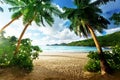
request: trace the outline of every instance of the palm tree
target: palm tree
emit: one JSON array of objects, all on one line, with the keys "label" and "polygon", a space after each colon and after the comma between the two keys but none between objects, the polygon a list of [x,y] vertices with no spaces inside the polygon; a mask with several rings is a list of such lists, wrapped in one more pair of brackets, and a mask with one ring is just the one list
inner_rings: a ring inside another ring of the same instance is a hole
[{"label": "palm tree", "polygon": [[108,20],[107,20],[102,16],[99,14],[102,13],[101,9],[97,8],[99,7],[95,5],[99,5],[95,3],[97,2],[95,2],[91,3],[90,0],[74,0],[76,7],[77,8],[64,8],[65,12],[63,13],[62,17],[68,18],[71,22],[70,26],[70,30],[72,30],[78,35],[80,36],[84,35],[82,36],[88,37],[90,33],[92,37],[96,46],[96,48],[97,48],[100,59],[101,70],[101,74],[110,73],[111,73],[111,69],[108,64],[104,57],[104,54],[100,45],[98,41],[94,32],[95,30],[99,30],[97,31],[102,32],[103,29],[108,27],[106,26],[109,24],[110,24]]},{"label": "palm tree", "polygon": [[23,23],[25,26],[18,40],[18,43],[16,48],[15,55],[18,51],[20,46],[21,40],[25,32],[29,25],[31,25],[33,21],[39,26],[41,26],[41,23],[44,27],[45,26],[44,23],[45,20],[51,27],[54,21],[53,16],[54,15],[60,15],[61,13],[56,6],[55,6],[51,4],[51,0],[22,0],[20,1],[24,1],[23,2],[28,4],[24,10],[22,11],[23,15]]},{"label": "palm tree", "polygon": [[22,9],[23,11],[26,6],[26,4],[18,0],[4,0],[4,3],[9,4],[13,6],[12,8],[9,8],[9,11],[13,11],[14,13],[13,12],[11,19],[12,17],[12,20],[6,24],[6,25],[1,28],[0,32],[1,32],[13,22],[18,19],[22,16]]}]

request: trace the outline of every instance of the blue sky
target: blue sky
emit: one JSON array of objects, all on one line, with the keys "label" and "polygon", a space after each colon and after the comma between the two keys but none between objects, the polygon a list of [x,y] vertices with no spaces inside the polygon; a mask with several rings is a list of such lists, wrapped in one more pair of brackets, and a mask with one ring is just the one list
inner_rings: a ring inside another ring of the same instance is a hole
[{"label": "blue sky", "polygon": [[[74,41],[76,41],[84,39],[83,37],[79,38],[81,37],[75,35],[73,31],[72,33],[68,28],[68,24],[69,24],[68,20],[64,20],[59,18],[55,16],[54,17],[55,21],[52,27],[50,27],[50,26],[46,24],[46,27],[41,26],[39,27],[33,22],[31,26],[29,26],[23,38],[31,38],[29,39],[33,40],[33,44],[36,45],[41,45],[61,43],[68,43]],[[17,20],[10,25],[10,26],[5,29],[6,33],[6,36],[13,36],[13,35],[17,37],[19,37],[20,33],[21,33],[24,27],[24,25],[22,23],[22,19],[19,19]],[[99,7],[103,10],[103,14],[101,14],[107,18],[112,15],[113,12],[120,12],[120,0],[116,0],[116,2],[111,2],[108,4],[104,6]],[[7,8],[10,6],[6,5],[0,4],[0,7],[1,5],[4,9],[4,13],[0,12],[0,28],[1,28],[11,20],[11,13],[9,12]],[[73,0],[53,0],[54,4],[56,4],[61,11],[63,9],[60,7],[65,7],[63,6],[70,7],[74,7],[73,2],[72,4]],[[117,27],[112,24],[108,27],[110,28],[106,30],[104,30],[104,34],[108,34],[112,33],[116,31],[120,31],[120,27]],[[95,33],[98,35],[104,35],[97,32]]]},{"label": "blue sky", "polygon": [[74,7],[73,0],[53,0],[53,2],[57,4],[61,7]]}]

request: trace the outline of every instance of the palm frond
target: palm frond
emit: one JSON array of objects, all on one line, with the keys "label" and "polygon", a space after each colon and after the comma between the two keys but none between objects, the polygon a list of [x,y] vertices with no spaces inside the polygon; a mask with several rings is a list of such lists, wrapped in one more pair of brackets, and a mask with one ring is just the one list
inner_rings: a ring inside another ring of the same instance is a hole
[{"label": "palm frond", "polygon": [[120,11],[119,13],[115,13],[108,19],[113,20],[114,20],[114,24],[117,25],[119,25],[120,23]]},{"label": "palm frond", "polygon": [[13,6],[18,6],[19,4],[18,0],[4,0],[4,2]]},{"label": "palm frond", "polygon": [[93,2],[92,5],[97,5],[106,4],[111,1],[117,1],[115,0],[97,0]]},{"label": "palm frond", "polygon": [[12,14],[12,19],[16,18],[22,15],[23,14],[19,11]]},{"label": "palm frond", "polygon": [[51,14],[47,13],[46,11],[42,17],[44,17],[44,19],[51,27],[52,25],[54,21],[54,20]]},{"label": "palm frond", "polygon": [[66,18],[70,19],[74,14],[75,16],[76,9],[68,8],[64,7],[64,10],[65,12],[61,14],[61,15],[62,18]]},{"label": "palm frond", "polygon": [[36,16],[34,20],[37,25],[40,26],[41,18],[40,19],[41,16],[36,14],[37,16],[37,18]]},{"label": "palm frond", "polygon": [[51,13],[56,16],[59,16],[63,13],[57,8],[59,7],[52,5],[54,6],[51,5],[48,9],[49,13]]},{"label": "palm frond", "polygon": [[12,10],[13,12],[18,11],[23,8],[25,7],[13,7],[9,8],[10,13]]},{"label": "palm frond", "polygon": [[0,11],[4,12],[3,11],[3,8],[1,7],[0,6]]}]

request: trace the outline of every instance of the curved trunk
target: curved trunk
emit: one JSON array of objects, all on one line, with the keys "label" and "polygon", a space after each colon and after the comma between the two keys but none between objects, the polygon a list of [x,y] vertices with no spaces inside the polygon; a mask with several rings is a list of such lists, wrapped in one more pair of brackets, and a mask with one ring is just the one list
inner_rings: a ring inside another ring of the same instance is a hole
[{"label": "curved trunk", "polygon": [[21,40],[26,30],[31,23],[32,21],[29,22],[29,23],[25,25],[25,27],[22,32],[18,40],[18,41],[14,55],[16,55],[18,51],[20,46]]},{"label": "curved trunk", "polygon": [[25,32],[28,27],[32,22],[36,16],[37,13],[35,13],[34,18],[33,16],[32,20],[30,20],[28,24],[25,25],[25,27],[22,32],[18,40],[18,45],[17,43],[16,49],[14,55],[16,55],[18,53],[21,41],[22,38]]},{"label": "curved trunk", "polygon": [[7,27],[13,22],[22,16],[21,14],[19,17],[13,19],[8,23],[4,26],[2,28],[0,31],[0,33]]},{"label": "curved trunk", "polygon": [[94,32],[92,28],[88,23],[87,26],[90,32],[93,39],[95,43],[96,47],[97,48],[100,59],[101,73],[103,75],[107,73],[110,74],[112,73],[112,71],[104,56],[104,54],[100,45],[98,41]]}]

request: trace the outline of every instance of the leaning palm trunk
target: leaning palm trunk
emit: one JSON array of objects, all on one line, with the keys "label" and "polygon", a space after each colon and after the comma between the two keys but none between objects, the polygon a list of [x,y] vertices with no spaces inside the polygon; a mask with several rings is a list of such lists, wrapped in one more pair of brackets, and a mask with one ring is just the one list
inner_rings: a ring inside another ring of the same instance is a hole
[{"label": "leaning palm trunk", "polygon": [[31,23],[32,21],[29,22],[29,23],[25,25],[25,27],[22,32],[18,40],[18,41],[14,55],[16,55],[18,52],[20,46],[21,40],[24,34],[28,27]]},{"label": "leaning palm trunk", "polygon": [[13,22],[19,18],[21,17],[21,15],[18,17],[13,19],[8,23],[4,26],[2,28],[0,31],[0,33],[7,27]]},{"label": "leaning palm trunk", "polygon": [[94,41],[97,49],[98,51],[99,56],[100,60],[101,72],[102,75],[107,74],[105,73],[111,74],[112,72],[112,71],[104,56],[104,54],[100,45],[98,41],[94,32],[92,28],[88,23],[87,26],[89,30]]}]

